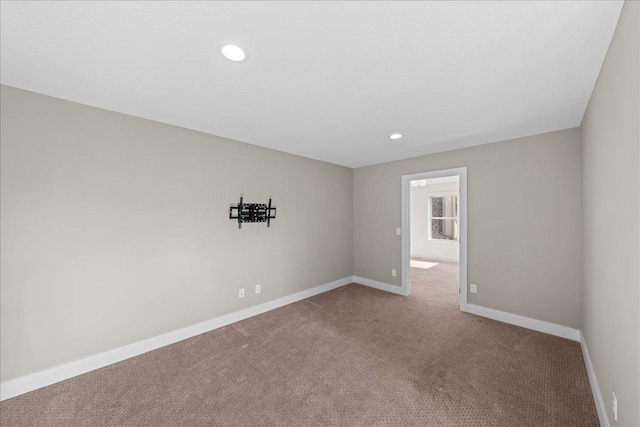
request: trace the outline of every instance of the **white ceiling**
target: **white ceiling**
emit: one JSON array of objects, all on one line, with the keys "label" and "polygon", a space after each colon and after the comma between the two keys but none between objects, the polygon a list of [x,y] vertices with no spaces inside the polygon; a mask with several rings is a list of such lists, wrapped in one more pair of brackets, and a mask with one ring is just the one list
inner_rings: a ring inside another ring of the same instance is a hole
[{"label": "white ceiling", "polygon": [[[1,2],[1,80],[2,84],[351,167],[356,167],[436,152],[579,126],[622,8],[622,1],[487,2],[88,2]],[[225,42],[236,42],[246,48],[249,60],[237,64],[224,59],[218,51]],[[394,142],[388,136],[396,131],[405,135]]]}]

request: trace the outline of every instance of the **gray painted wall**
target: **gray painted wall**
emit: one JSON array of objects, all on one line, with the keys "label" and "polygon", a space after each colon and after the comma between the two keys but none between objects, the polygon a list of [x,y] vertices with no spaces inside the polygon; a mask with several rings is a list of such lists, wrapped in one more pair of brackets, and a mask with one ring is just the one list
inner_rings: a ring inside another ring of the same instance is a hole
[{"label": "gray painted wall", "polygon": [[[626,1],[622,10],[619,22],[582,123],[583,157],[583,279],[584,283],[583,310],[583,331],[611,425],[626,426],[640,426],[640,249],[640,51],[640,3]],[[614,390],[618,400],[618,423],[614,422],[612,408],[612,394]]]},{"label": "gray painted wall", "polygon": [[[495,309],[575,328],[581,327],[581,299],[580,260],[581,230],[580,129],[572,129],[355,169],[354,177],[354,275],[401,286],[401,237],[396,235],[395,228],[401,226],[401,175],[466,166],[468,170],[468,281],[478,285],[478,294],[468,294],[468,302]],[[391,277],[391,269],[398,269],[398,277]]]},{"label": "gray painted wall", "polygon": [[[0,366],[3,381],[154,336],[352,275],[352,170],[338,166],[10,88],[2,86],[1,159],[1,343]],[[247,224],[240,230],[228,217],[228,208],[243,194],[246,201],[266,202],[271,196],[279,211],[270,229],[263,224]],[[247,297],[238,300],[238,288],[247,288]],[[253,294],[253,286],[262,283],[262,294]]]}]

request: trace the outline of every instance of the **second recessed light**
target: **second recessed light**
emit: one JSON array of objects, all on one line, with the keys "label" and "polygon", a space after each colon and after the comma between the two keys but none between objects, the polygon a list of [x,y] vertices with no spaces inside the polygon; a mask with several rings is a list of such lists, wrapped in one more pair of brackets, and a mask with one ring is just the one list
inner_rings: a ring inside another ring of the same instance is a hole
[{"label": "second recessed light", "polygon": [[240,47],[236,45],[231,44],[227,44],[222,47],[221,51],[224,56],[228,59],[235,62],[240,62],[246,60],[246,54],[244,50]]},{"label": "second recessed light", "polygon": [[402,138],[402,135],[399,133],[394,133],[390,135],[390,139],[396,140]]}]

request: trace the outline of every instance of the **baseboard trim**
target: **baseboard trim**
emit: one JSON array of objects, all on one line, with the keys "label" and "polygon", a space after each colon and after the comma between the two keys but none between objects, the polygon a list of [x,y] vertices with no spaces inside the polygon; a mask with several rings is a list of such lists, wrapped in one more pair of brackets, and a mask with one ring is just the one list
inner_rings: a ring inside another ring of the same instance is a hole
[{"label": "baseboard trim", "polygon": [[397,286],[357,276],[353,276],[353,282],[363,285],[381,290],[388,292],[397,294],[401,295],[405,295],[405,294],[401,286]]},{"label": "baseboard trim", "polygon": [[596,376],[594,368],[591,361],[583,331],[580,331],[580,343],[585,364],[594,400],[601,427],[610,427],[605,405]]},{"label": "baseboard trim", "polygon": [[580,330],[552,323],[522,316],[489,308],[484,307],[472,304],[467,304],[466,309],[462,309],[466,312],[510,324],[545,333],[575,341],[580,341]]},{"label": "baseboard trim", "polygon": [[287,305],[340,287],[353,282],[354,277],[350,276],[290,295],[212,319],[204,322],[118,348],[21,377],[0,383],[0,401],[4,400],[101,368],[139,355],[219,328]]}]

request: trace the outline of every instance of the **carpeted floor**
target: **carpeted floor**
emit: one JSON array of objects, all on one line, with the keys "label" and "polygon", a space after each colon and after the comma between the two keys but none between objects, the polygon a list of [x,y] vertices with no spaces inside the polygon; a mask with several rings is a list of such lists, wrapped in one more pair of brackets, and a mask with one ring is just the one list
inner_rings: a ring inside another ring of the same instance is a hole
[{"label": "carpeted floor", "polygon": [[0,424],[4,426],[324,426],[586,426],[599,425],[579,344],[571,341],[459,312],[457,305],[457,264],[439,263],[429,269],[412,268],[412,297],[403,297],[353,284],[270,312],[0,403]]}]

